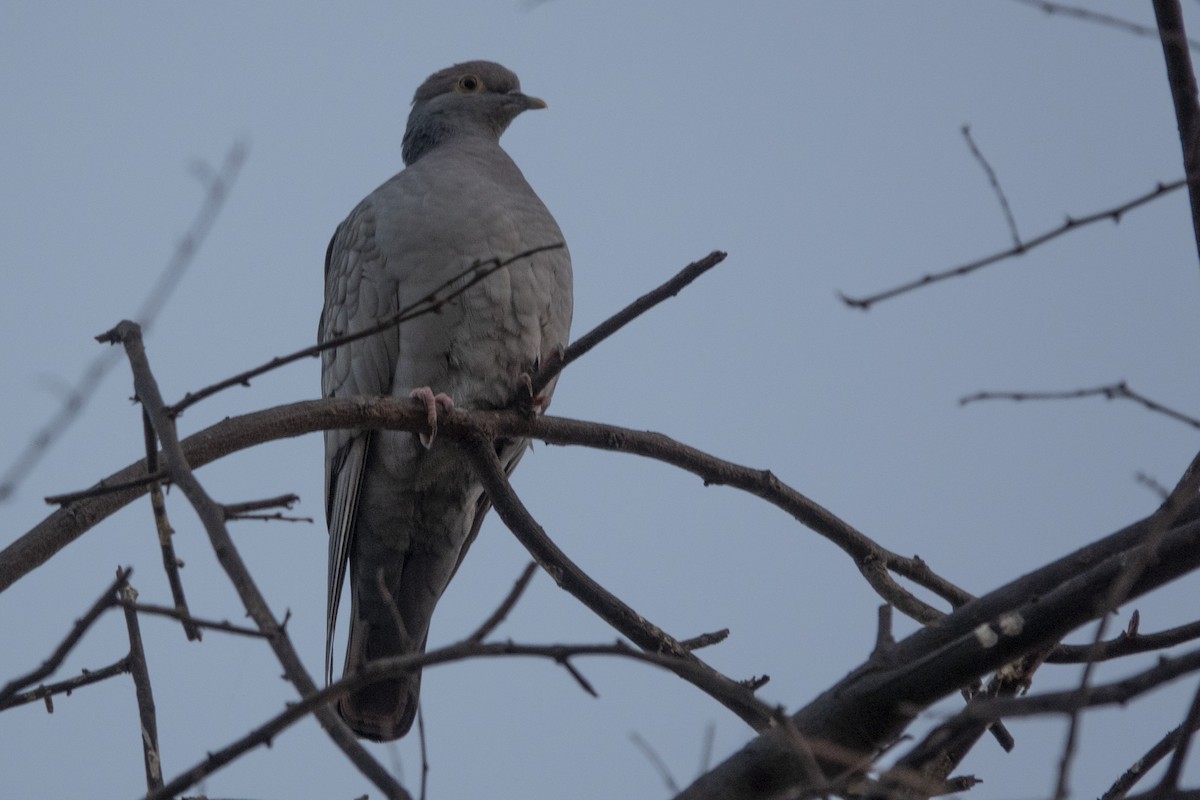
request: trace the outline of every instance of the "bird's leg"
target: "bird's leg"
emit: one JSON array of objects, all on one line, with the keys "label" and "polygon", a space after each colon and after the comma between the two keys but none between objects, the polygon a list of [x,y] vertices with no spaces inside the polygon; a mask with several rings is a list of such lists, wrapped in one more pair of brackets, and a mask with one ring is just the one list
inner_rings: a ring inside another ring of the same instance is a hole
[{"label": "bird's leg", "polygon": [[[528,418],[532,418],[544,413],[550,404],[550,396],[543,391],[534,396],[532,378],[530,372],[522,372],[517,377],[518,390],[515,404],[518,411]],[[538,372],[535,365],[534,373]]]},{"label": "bird's leg", "polygon": [[435,393],[427,386],[412,389],[409,396],[420,401],[425,409],[428,427],[428,431],[423,431],[418,434],[421,443],[427,450],[431,447],[437,432],[437,414],[439,407],[444,411],[450,411],[455,406],[451,397],[443,393]]},{"label": "bird's leg", "polygon": [[553,348],[544,359],[539,355],[534,361],[529,371],[520,373],[517,377],[518,389],[515,402],[516,409],[524,415],[531,418],[545,413],[549,407],[551,400],[550,394],[544,390],[535,395],[533,391],[533,379],[549,369],[559,369],[565,357],[565,349],[560,345]]}]

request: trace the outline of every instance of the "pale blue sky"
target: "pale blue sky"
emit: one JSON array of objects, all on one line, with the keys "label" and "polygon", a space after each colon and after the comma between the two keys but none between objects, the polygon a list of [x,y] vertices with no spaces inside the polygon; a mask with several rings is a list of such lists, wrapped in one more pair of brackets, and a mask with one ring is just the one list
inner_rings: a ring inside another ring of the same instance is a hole
[{"label": "pale blue sky", "polygon": [[[983,389],[1069,389],[1122,380],[1165,403],[1197,414],[1200,271],[1182,193],[975,275],[854,313],[835,294],[868,292],[1008,246],[1006,223],[958,129],[966,122],[1001,177],[1024,236],[1123,201],[1183,174],[1158,41],[1041,13],[1014,2],[544,2],[456,1],[437,3],[6,4],[0,11],[0,217],[7,291],[0,297],[3,468],[99,350],[92,337],[135,312],[203,198],[191,162],[218,163],[235,140],[248,140],[251,154],[216,227],[146,341],[167,400],[312,341],[322,298],[321,263],[331,230],[361,197],[400,168],[400,139],[412,91],[431,71],[471,57],[502,61],[551,108],[519,118],[503,142],[561,224],[575,258],[576,335],[712,248],[730,251],[725,265],[567,370],[552,412],[663,432],[718,455],[772,471],[891,549],[920,556],[956,583],[980,593],[1150,512],[1157,502],[1134,472],[1172,484],[1198,448],[1195,431],[1126,403],[956,404],[960,396]],[[676,637],[729,626],[732,637],[703,656],[733,677],[770,673],[763,699],[797,708],[860,662],[873,646],[876,598],[843,554],[764,503],[631,457],[539,445],[520,467],[515,484],[540,522],[583,568]],[[628,735],[646,738],[683,783],[696,773],[706,724],[715,723],[718,759],[751,737],[744,724],[686,683],[637,663],[580,661],[601,698],[586,697],[563,671],[546,662],[494,661],[428,670],[423,687],[433,797],[663,797],[666,789]],[[137,796],[144,790],[133,688],[124,678],[0,717],[0,792],[7,797]],[[164,620],[144,622],[166,775],[173,776],[273,714],[294,696],[265,645],[209,634],[196,646]],[[170,602],[146,502],[115,516],[0,596],[0,679],[38,665],[122,564],[147,602]],[[5,545],[48,513],[42,496],[82,488],[139,456],[142,425],[122,362],[73,426],[0,511]],[[325,526],[239,523],[236,540],[314,675],[323,655]],[[378,797],[309,720],[205,783],[211,797]],[[1085,723],[1074,797],[1094,797],[1181,716],[1196,679]],[[323,517],[321,439],[314,435],[240,454],[199,474],[220,501],[298,493],[301,514]],[[434,617],[432,646],[465,636],[494,608],[528,558],[497,520],[491,519]],[[1038,798],[1052,793],[1062,721],[1016,724],[1014,754],[984,741],[962,768],[984,779],[974,798]],[[615,634],[541,574],[498,636],[533,642],[611,641]],[[239,620],[240,607],[186,502],[168,498],[190,601],[198,615]],[[184,435],[225,416],[318,395],[317,363],[309,360],[193,408],[179,422]],[[61,674],[114,661],[125,651],[122,619],[110,614],[86,637]],[[1195,577],[1141,604],[1143,631],[1197,618]],[[414,788],[420,761],[413,737],[373,750]],[[1152,24],[1149,3],[1097,2],[1088,6]],[[1036,690],[1064,686],[1076,669],[1039,672]]]}]

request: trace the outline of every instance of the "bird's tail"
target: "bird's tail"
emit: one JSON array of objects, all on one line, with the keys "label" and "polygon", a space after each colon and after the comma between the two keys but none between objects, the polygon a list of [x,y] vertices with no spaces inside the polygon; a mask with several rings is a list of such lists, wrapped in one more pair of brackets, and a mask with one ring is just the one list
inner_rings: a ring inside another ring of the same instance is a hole
[{"label": "bird's tail", "polygon": [[[344,697],[338,704],[338,712],[357,736],[377,741],[388,741],[401,738],[410,730],[417,711],[421,675],[419,669],[396,678],[388,678],[370,684]],[[360,616],[359,604],[352,599],[352,606],[345,674],[357,672],[369,661],[410,654],[419,655],[425,652],[425,635],[418,643],[412,644],[392,619],[390,624]]]}]

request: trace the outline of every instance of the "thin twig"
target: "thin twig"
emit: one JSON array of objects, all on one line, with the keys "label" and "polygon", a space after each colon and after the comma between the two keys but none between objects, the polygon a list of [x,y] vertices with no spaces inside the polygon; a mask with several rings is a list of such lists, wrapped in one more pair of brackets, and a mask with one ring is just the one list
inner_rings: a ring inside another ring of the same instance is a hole
[{"label": "thin twig", "polygon": [[296,494],[287,494],[271,498],[232,504],[226,504],[222,506],[227,520],[250,520],[273,521],[300,522],[313,523],[313,518],[307,517],[285,515],[281,512],[267,514],[251,513],[257,511],[272,508],[282,507],[290,510],[300,499]]},{"label": "thin twig", "polygon": [[1188,712],[1179,728],[1179,734],[1172,757],[1157,788],[1164,793],[1178,789],[1179,779],[1182,773],[1195,730],[1200,726],[1200,686],[1194,694]]},{"label": "thin twig", "polygon": [[223,508],[228,516],[239,516],[248,512],[257,511],[273,508],[283,508],[289,510],[300,500],[299,496],[291,493],[261,500],[224,504]]},{"label": "thin twig", "polygon": [[1101,797],[1100,800],[1119,800],[1125,797],[1132,788],[1165,757],[1173,752],[1183,730],[1181,726],[1173,729],[1153,745],[1126,770]]},{"label": "thin twig", "polygon": [[118,593],[125,585],[133,569],[125,568],[118,571],[116,579],[110,584],[82,617],[76,621],[72,629],[50,656],[36,669],[26,674],[13,679],[0,689],[0,708],[11,697],[24,688],[40,681],[55,671],[93,623],[107,610],[118,604]]},{"label": "thin twig", "polygon": [[1066,400],[1093,397],[1102,397],[1106,399],[1127,399],[1135,402],[1154,412],[1159,413],[1200,430],[1200,419],[1165,406],[1131,389],[1124,380],[1118,382],[1095,387],[1074,390],[1021,392],[1005,391],[983,391],[962,397],[959,401],[961,406],[976,402],[994,400],[1028,401],[1043,400]]},{"label": "thin twig", "polygon": [[1152,476],[1141,471],[1135,472],[1135,480],[1148,488],[1158,496],[1160,500],[1165,500],[1169,493],[1168,489],[1160,483]]},{"label": "thin twig", "polygon": [[138,613],[171,618],[202,628],[238,635],[256,638],[269,638],[269,634],[257,629],[240,626],[233,624],[228,621],[217,621],[198,618],[185,613],[176,608],[151,604],[135,603],[130,603],[123,600],[120,604],[127,609],[132,609]]},{"label": "thin twig", "polygon": [[674,779],[669,768],[658,752],[639,734],[635,731],[629,735],[632,742],[643,754],[659,774],[666,788],[674,795],[679,793],[680,787]]},{"label": "thin twig", "polygon": [[49,713],[54,713],[52,697],[61,694],[69,695],[77,689],[119,675],[129,673],[129,659],[128,655],[111,664],[96,670],[83,669],[79,676],[55,683],[45,684],[27,692],[17,693],[0,703],[0,711],[41,700],[45,702]]},{"label": "thin twig", "polygon": [[284,356],[274,358],[263,364],[196,391],[187,393],[180,401],[166,409],[170,417],[177,417],[190,406],[225,389],[235,386],[248,386],[251,379],[290,363],[306,358],[314,357],[325,351],[374,335],[426,314],[435,313],[448,302],[498,271],[520,260],[529,258],[540,253],[563,248],[564,244],[559,242],[530,249],[504,259],[494,258],[474,262],[462,271],[448,279],[423,297],[364,329],[334,337]]},{"label": "thin twig", "polygon": [[136,603],[137,591],[127,583],[120,591],[130,646],[128,661],[135,689],[140,721],[140,737],[142,745],[147,786],[147,793],[152,793],[163,786],[162,775],[161,754],[158,738],[156,712],[151,683],[136,611],[131,607]]},{"label": "thin twig", "polygon": [[698,775],[708,771],[711,766],[713,750],[715,742],[715,731],[716,727],[714,723],[710,722],[705,726],[705,733],[701,748],[701,755],[699,764]]},{"label": "thin twig", "polygon": [[423,714],[418,702],[417,717],[417,723],[421,757],[420,800],[426,800],[427,794],[427,780],[430,768],[427,756],[427,744]]},{"label": "thin twig", "polygon": [[130,489],[140,489],[155,483],[164,481],[168,476],[165,470],[160,469],[134,479],[116,482],[110,482],[102,481],[95,486],[85,490],[55,495],[46,496],[43,501],[50,505],[67,505],[82,500],[126,491]]},{"label": "thin twig", "polygon": [[508,594],[497,608],[472,635],[468,637],[468,641],[481,642],[501,624],[511,611],[536,573],[538,564],[530,561],[525,567]]},{"label": "thin twig", "polygon": [[271,513],[257,514],[253,513],[230,515],[227,518],[228,521],[276,521],[313,524],[316,521],[311,517],[287,515],[280,512]]},{"label": "thin twig", "polygon": [[1190,623],[1150,634],[1138,633],[1131,635],[1126,631],[1106,642],[1102,642],[1098,650],[1095,645],[1067,645],[1061,644],[1048,655],[1046,662],[1060,664],[1081,663],[1090,658],[1095,661],[1104,661],[1136,654],[1161,650],[1194,640],[1200,639],[1200,621]]},{"label": "thin twig", "polygon": [[975,142],[971,134],[970,126],[964,124],[960,130],[972,154],[981,166],[985,173],[1000,205],[1007,224],[1014,247],[1020,249],[1023,245],[1010,205],[996,174],[994,170]]},{"label": "thin twig", "polygon": [[980,699],[961,713],[967,716],[988,720],[1050,714],[1071,714],[1079,709],[1110,705],[1123,704],[1159,686],[1187,675],[1200,671],[1200,650],[1193,650],[1174,658],[1161,658],[1154,666],[1117,681],[1090,687],[1086,698],[1081,703],[1078,688],[1055,692],[1028,695],[1014,698]]},{"label": "thin twig", "polygon": [[569,656],[564,656],[556,660],[575,680],[584,692],[594,698],[598,698],[600,696],[593,686],[571,662]]},{"label": "thin twig", "polygon": [[[149,485],[150,499],[162,557],[162,561],[176,609],[181,613],[180,619],[186,636],[189,641],[199,641],[203,638],[200,628],[190,622],[190,614],[179,570],[183,563],[177,558],[173,544],[174,530],[170,524],[160,481]],[[147,470],[157,472],[159,468],[158,459],[157,438],[148,415],[143,408],[143,425]]]},{"label": "thin twig", "polygon": [[[1095,658],[1089,657],[1084,662],[1078,688],[1072,693],[1073,701],[1067,713],[1068,717],[1067,731],[1059,761],[1054,800],[1065,800],[1070,794],[1069,781],[1071,769],[1077,749],[1082,711],[1088,705],[1093,692],[1091,677],[1098,662]],[[1107,614],[1098,619],[1092,647],[1097,653],[1104,637],[1109,618]]]},{"label": "thin twig", "polygon": [[727,627],[716,631],[704,633],[697,636],[686,639],[680,640],[680,644],[689,651],[697,650],[717,644],[723,641],[729,636],[730,631]]},{"label": "thin twig", "polygon": [[1188,185],[1186,178],[1168,183],[1159,183],[1153,190],[1117,206],[1080,217],[1068,216],[1062,224],[1023,242],[1020,246],[1012,247],[940,272],[927,274],[919,278],[871,295],[854,297],[839,292],[839,296],[847,306],[866,310],[877,303],[931,284],[968,274],[989,265],[1022,255],[1048,242],[1074,230],[1105,220],[1111,220],[1116,224],[1127,212]]},{"label": "thin twig", "polygon": [[[1096,23],[1138,35],[1159,38],[1159,31],[1154,27],[1088,9],[1045,0],[1016,0],[1016,1],[1041,10],[1051,16],[1058,14],[1064,16]],[[1185,38],[1187,46],[1193,49],[1200,50],[1200,42]]]},{"label": "thin twig", "polygon": [[688,265],[666,282],[642,296],[574,341],[560,358],[550,359],[532,380],[532,393],[537,396],[568,365],[582,356],[630,322],[665,300],[676,295],[703,274],[723,261],[728,254],[721,251],[714,251],[705,257]]}]

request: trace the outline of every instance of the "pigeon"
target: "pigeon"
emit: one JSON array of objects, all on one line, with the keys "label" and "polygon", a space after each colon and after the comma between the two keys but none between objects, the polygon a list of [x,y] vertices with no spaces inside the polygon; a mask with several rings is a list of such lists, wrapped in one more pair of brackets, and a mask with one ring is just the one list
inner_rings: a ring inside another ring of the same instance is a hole
[{"label": "pigeon", "polygon": [[[531,398],[531,375],[566,348],[573,308],[571,260],[560,228],[498,141],[511,122],[523,111],[546,108],[546,102],[522,93],[517,75],[497,63],[471,60],[434,73],[416,91],[402,142],[404,169],[367,196],[336,229],[325,256],[325,302],[317,335],[321,343],[373,327],[447,284],[461,289],[474,269],[513,260],[431,312],[322,352],[322,392],[325,397],[380,396],[415,399],[428,415],[430,429],[419,435],[401,431],[348,429],[325,432],[326,513],[329,532],[326,681],[332,681],[334,632],[347,565],[350,578],[350,619],[344,674],[349,676],[376,659],[424,653],[434,608],[477,534],[490,504],[470,466],[453,442],[434,436],[438,412],[456,409],[546,408],[555,384]],[[411,728],[417,709],[421,673],[379,680],[343,697],[338,713],[359,737],[379,741],[399,739]],[[497,441],[500,463],[510,473],[528,447],[528,439]]]}]

